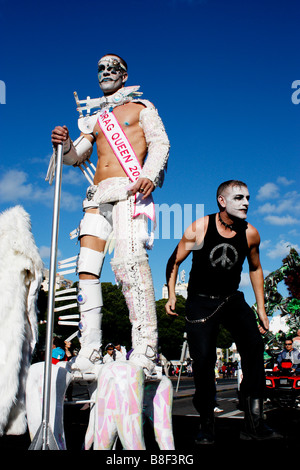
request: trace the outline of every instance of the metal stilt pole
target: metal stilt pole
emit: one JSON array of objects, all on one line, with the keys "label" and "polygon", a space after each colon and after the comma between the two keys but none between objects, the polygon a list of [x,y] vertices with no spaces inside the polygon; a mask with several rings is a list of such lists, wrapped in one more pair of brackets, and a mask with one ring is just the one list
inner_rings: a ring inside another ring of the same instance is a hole
[{"label": "metal stilt pole", "polygon": [[188,343],[186,339],[187,337],[187,333],[185,332],[183,336],[184,336],[184,341],[182,347],[180,362],[180,368],[177,382],[176,391],[177,392],[178,392],[181,375],[183,363],[185,362],[186,358],[187,349]]},{"label": "metal stilt pole", "polygon": [[63,147],[60,143],[57,148],[56,174],[54,200],[51,248],[49,278],[48,307],[47,321],[46,342],[44,377],[43,399],[42,418],[42,422],[33,440],[29,449],[34,450],[58,450],[59,448],[57,444],[52,431],[49,425],[50,406],[52,357],[53,329],[54,319],[55,289],[56,274],[57,252],[60,207],[63,151]]}]

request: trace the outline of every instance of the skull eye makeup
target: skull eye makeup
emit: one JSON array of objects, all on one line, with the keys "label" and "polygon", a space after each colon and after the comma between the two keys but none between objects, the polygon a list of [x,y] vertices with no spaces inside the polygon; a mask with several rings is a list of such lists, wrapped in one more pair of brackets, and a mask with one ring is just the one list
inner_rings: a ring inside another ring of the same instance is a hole
[{"label": "skull eye makeup", "polygon": [[120,65],[117,61],[114,61],[112,65],[108,64],[103,64],[103,63],[98,65],[98,73],[106,71],[110,73],[115,75],[120,72],[122,72],[122,69]]},{"label": "skull eye makeup", "polygon": [[245,196],[246,201],[247,200],[248,202],[250,198],[250,196],[246,196],[238,194],[239,195],[237,195],[233,198],[236,200],[243,200]]},{"label": "skull eye makeup", "polygon": [[117,74],[119,71],[119,69],[115,67],[108,67],[107,69],[110,73],[115,74]]}]

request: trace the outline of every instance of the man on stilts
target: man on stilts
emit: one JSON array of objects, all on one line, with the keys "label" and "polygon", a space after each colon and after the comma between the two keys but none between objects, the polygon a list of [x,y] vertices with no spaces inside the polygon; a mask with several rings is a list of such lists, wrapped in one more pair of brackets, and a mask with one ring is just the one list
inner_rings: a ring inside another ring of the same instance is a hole
[{"label": "man on stilts", "polygon": [[[149,240],[148,231],[148,218],[154,220],[154,206],[151,194],[157,185],[161,187],[169,153],[169,141],[162,122],[154,106],[148,101],[138,98],[142,93],[138,92],[139,87],[123,87],[128,77],[126,61],[114,54],[107,54],[98,61],[98,76],[99,84],[104,96],[98,100],[100,111],[80,117],[78,123],[82,135],[72,143],[66,126],[57,126],[52,132],[52,142],[54,147],[63,142],[65,164],[78,166],[90,157],[94,144],[96,144],[98,158],[93,184],[88,188],[86,198],[83,202],[84,215],[79,228],[80,251],[77,269],[79,277],[78,303],[80,314],[79,324],[81,349],[71,369],[82,372],[93,372],[94,365],[102,364],[101,349],[101,313],[102,301],[100,277],[105,254],[105,248],[112,235],[115,243],[114,256],[111,263],[117,282],[121,283],[128,308],[132,329],[132,344],[133,352],[130,358],[132,362],[142,367],[147,377],[153,377],[157,347],[157,325],[154,290],[146,249]],[[55,167],[55,151],[48,169],[47,179],[52,180]]]}]

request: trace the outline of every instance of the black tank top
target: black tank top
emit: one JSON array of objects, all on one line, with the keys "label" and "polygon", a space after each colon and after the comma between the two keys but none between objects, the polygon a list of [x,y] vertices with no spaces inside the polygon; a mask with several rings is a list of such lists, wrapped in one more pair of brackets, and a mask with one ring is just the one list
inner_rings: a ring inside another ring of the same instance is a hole
[{"label": "black tank top", "polygon": [[190,273],[188,289],[188,295],[199,294],[219,296],[225,296],[234,292],[238,289],[240,281],[243,264],[248,251],[248,247],[246,235],[247,222],[243,221],[238,226],[236,235],[231,238],[225,238],[220,235],[216,226],[216,214],[210,214],[207,230],[201,249],[193,251],[192,267]]}]

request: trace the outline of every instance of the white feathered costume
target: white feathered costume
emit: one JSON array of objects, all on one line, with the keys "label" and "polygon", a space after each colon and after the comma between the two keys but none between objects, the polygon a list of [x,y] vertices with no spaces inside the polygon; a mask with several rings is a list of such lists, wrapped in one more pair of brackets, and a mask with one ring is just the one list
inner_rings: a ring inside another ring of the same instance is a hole
[{"label": "white feathered costume", "polygon": [[16,206],[5,211],[0,214],[0,344],[0,435],[7,434],[17,435],[25,433],[27,427],[25,409],[25,387],[28,371],[31,361],[31,356],[37,340],[37,311],[36,302],[43,275],[43,264],[32,234],[30,218],[22,206]]}]

